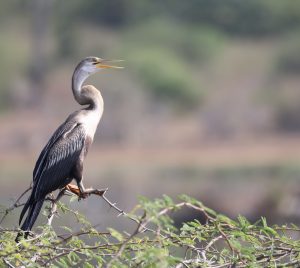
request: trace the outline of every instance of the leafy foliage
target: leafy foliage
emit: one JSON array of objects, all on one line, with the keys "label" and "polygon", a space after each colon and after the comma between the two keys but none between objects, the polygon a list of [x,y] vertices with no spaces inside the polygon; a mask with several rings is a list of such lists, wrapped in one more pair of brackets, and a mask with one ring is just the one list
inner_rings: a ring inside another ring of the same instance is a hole
[{"label": "leafy foliage", "polygon": [[153,49],[149,50],[145,49],[132,53],[135,60],[134,65],[139,78],[142,81],[157,100],[162,100],[176,103],[181,107],[185,108],[192,107],[199,102],[202,91],[193,83],[193,79],[187,68],[189,67],[169,51],[158,49]]},{"label": "leafy foliage", "polygon": [[238,35],[248,35],[259,36],[263,34],[276,34],[279,32],[283,32],[287,29],[298,27],[300,22],[299,17],[300,10],[298,1],[288,0],[283,1],[279,0],[266,0],[262,1],[258,0],[247,1],[231,0],[222,1],[214,0],[192,0],[188,1],[174,0],[158,1],[160,0],[145,1],[133,0],[135,1],[117,0],[93,0],[88,2],[81,0],[77,0],[70,3],[64,3],[64,10],[72,10],[72,17],[90,21],[95,23],[108,25],[112,27],[121,27],[125,25],[132,25],[138,23],[146,18],[158,16],[164,16],[174,18],[194,24],[201,24],[212,25],[231,34]]},{"label": "leafy foliage", "polygon": [[[77,266],[84,267],[140,267],[235,267],[282,267],[300,265],[300,242],[291,238],[298,234],[300,230],[295,226],[269,226],[265,218],[255,223],[250,223],[245,217],[240,216],[235,220],[219,214],[206,207],[200,202],[183,194],[176,203],[168,196],[152,201],[141,196],[139,203],[132,214],[124,214],[136,224],[134,231],[130,234],[122,231],[109,228],[107,232],[100,232],[87,221],[84,216],[60,203],[60,209],[66,213],[71,213],[81,224],[81,230],[77,233],[65,226],[66,234],[56,234],[50,226],[43,226],[40,233],[27,241],[22,240],[17,246],[14,241],[17,230],[9,230],[1,228],[0,235],[0,267],[7,265],[11,267],[37,267],[42,266],[63,267]],[[195,212],[195,217],[193,221],[183,223],[181,227],[176,227],[171,216],[179,209],[192,208]],[[205,217],[205,221],[201,222],[196,219]]]},{"label": "leafy foliage", "polygon": [[300,57],[298,51],[299,53],[300,45],[300,38],[293,34],[292,35],[288,35],[284,40],[283,44],[284,44],[279,52],[279,54],[277,62],[277,69],[279,73],[282,73],[299,74],[300,70]]},{"label": "leafy foliage", "polygon": [[131,28],[124,33],[123,38],[123,50],[122,54],[126,55],[129,60],[130,69],[137,74],[136,76],[157,100],[165,101],[178,107],[186,109],[190,109],[196,106],[203,100],[204,92],[203,88],[199,84],[199,77],[196,66],[207,64],[221,52],[226,38],[219,32],[211,28],[205,27],[192,27],[187,25],[181,24],[174,20],[165,18],[157,18],[159,19],[150,20]]}]

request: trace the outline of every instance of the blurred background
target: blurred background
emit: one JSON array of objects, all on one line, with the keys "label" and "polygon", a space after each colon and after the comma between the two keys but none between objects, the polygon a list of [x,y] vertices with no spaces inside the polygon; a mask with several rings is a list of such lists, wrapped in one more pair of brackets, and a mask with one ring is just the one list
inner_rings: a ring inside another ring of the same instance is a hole
[{"label": "blurred background", "polygon": [[[28,1],[13,0],[0,2],[0,202],[4,207],[27,188],[32,179],[32,171],[38,155],[58,125],[73,111],[80,108],[73,98],[71,90],[71,77],[75,66],[83,57],[92,56],[124,60],[125,70],[105,70],[87,80],[101,90],[105,104],[104,114],[85,164],[85,185],[97,188],[109,188],[108,197],[128,212],[134,207],[140,194],[152,198],[167,194],[173,197],[183,193],[196,197],[212,208],[233,217],[242,214],[254,221],[264,214],[270,223],[300,222],[300,34],[300,2],[292,0],[254,0],[250,1],[228,0],[169,0],[161,1],[89,0],[58,1],[54,0],[34,0]],[[75,202],[71,206],[84,212],[90,220],[103,228],[116,222],[115,216],[100,199],[92,197],[79,203]],[[18,210],[3,223],[17,227]],[[178,221],[194,218],[196,215],[186,213],[178,216]]]}]

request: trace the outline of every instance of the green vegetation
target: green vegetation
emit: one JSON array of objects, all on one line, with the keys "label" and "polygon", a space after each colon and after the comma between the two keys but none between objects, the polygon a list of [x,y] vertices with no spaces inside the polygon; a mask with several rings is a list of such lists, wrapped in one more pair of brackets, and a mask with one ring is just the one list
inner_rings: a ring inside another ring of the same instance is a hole
[{"label": "green vegetation", "polygon": [[133,26],[125,32],[125,34],[123,46],[125,46],[126,50],[134,50],[137,48],[148,48],[148,49],[161,47],[173,52],[176,53],[175,57],[187,60],[191,63],[198,63],[202,64],[212,57],[216,56],[221,49],[225,38],[224,34],[211,27],[198,27],[185,24],[173,19],[159,18],[148,20],[137,26]]},{"label": "green vegetation", "polygon": [[[134,267],[138,266],[147,267],[281,267],[293,267],[300,264],[300,242],[292,237],[300,232],[297,226],[269,226],[265,218],[253,223],[241,216],[234,220],[219,214],[205,206],[200,202],[190,197],[181,195],[176,203],[168,196],[152,201],[142,197],[139,203],[131,214],[124,214],[134,225],[134,231],[129,232],[109,228],[104,232],[100,232],[91,225],[84,216],[75,211],[70,210],[67,206],[61,203],[59,205],[61,212],[71,214],[81,225],[81,229],[76,233],[68,227],[64,227],[64,234],[58,234],[49,226],[41,228],[40,234],[26,241],[22,240],[17,247],[14,241],[17,231],[0,228],[0,263],[1,267],[7,265],[11,267],[38,267],[42,266],[61,267],[79,266],[84,267]],[[186,209],[193,210],[194,220],[176,226],[172,218],[176,213]]]},{"label": "green vegetation", "polygon": [[295,74],[299,74],[300,70],[300,57],[299,53],[300,47],[300,40],[299,36],[294,34],[290,34],[284,39],[283,44],[280,50],[277,62],[277,68],[279,72],[284,73],[291,74],[289,73]]},{"label": "green vegetation", "polygon": [[158,177],[173,180],[182,180],[184,177],[186,182],[188,179],[196,181],[202,178],[209,178],[211,181],[216,180],[232,180],[236,181],[251,180],[256,180],[262,178],[272,178],[273,181],[283,178],[287,181],[288,180],[299,180],[300,166],[296,163],[280,163],[282,164],[264,165],[246,165],[226,166],[228,165],[220,166],[215,166],[212,168],[207,167],[198,165],[193,165],[171,166],[161,167],[155,171],[155,176]]},{"label": "green vegetation", "polygon": [[[23,31],[23,27],[17,28],[17,33],[13,33],[11,29],[16,29],[14,24],[10,25],[5,24],[0,26],[1,39],[0,46],[0,59],[1,57],[0,66],[0,110],[7,109],[9,105],[11,95],[8,94],[13,88],[19,86],[21,82],[14,78],[14,73],[20,73],[24,74],[25,72],[27,57],[27,55],[29,48],[28,40],[26,39]],[[22,46],[18,45],[22,42]],[[14,52],[12,56],[12,51]],[[5,28],[6,30],[2,29]]]},{"label": "green vegetation", "polygon": [[231,0],[222,1],[216,0],[205,0],[201,1],[197,0],[186,1],[176,0],[168,0],[164,1],[154,0],[149,2],[136,0],[129,2],[125,0],[93,0],[88,2],[80,0],[71,3],[65,2],[63,7],[67,10],[72,10],[74,19],[79,17],[82,20],[117,28],[134,25],[149,18],[158,17],[168,17],[177,19],[180,22],[187,22],[193,25],[210,25],[234,35],[246,35],[259,36],[263,34],[275,34],[286,31],[284,30],[299,27],[300,23],[300,5],[298,1],[290,0],[266,0],[262,1],[258,0],[247,1]]},{"label": "green vegetation", "polygon": [[[300,26],[300,4],[296,1],[267,0],[263,1],[258,0],[248,1],[231,0],[221,1],[215,0],[193,1],[168,0],[162,1],[155,0],[147,2],[143,1],[108,0],[90,1],[76,0],[71,2],[56,2],[47,6],[48,24],[44,26],[47,33],[47,40],[42,44],[45,56],[49,57],[48,66],[56,66],[70,59],[78,59],[83,50],[82,56],[90,53],[108,55],[122,55],[131,74],[137,74],[138,79],[156,100],[166,101],[166,105],[184,108],[192,108],[201,104],[205,101],[204,96],[210,98],[209,91],[199,78],[199,74],[203,75],[203,69],[211,65],[211,69],[217,69],[222,60],[212,61],[219,58],[223,51],[236,42],[237,38],[248,40],[257,40],[274,38],[274,48],[284,39],[283,45],[276,64],[276,71],[284,75],[299,72],[299,41],[296,37]],[[30,4],[15,0],[0,5],[2,23],[0,29],[1,36],[0,53],[1,57],[0,68],[0,107],[9,106],[10,90],[13,86],[11,73],[19,73],[22,79],[30,79],[30,70],[33,64],[31,56],[30,46],[38,41],[32,39],[34,18],[40,16],[35,14],[41,7],[32,8],[36,5],[34,1]],[[6,58],[10,55],[12,50],[14,57],[8,62]],[[93,32],[86,40],[85,33],[89,31]],[[299,111],[292,110],[291,114],[295,114]],[[94,49],[90,49],[91,44],[95,44]],[[290,32],[291,38],[285,33]],[[90,47],[86,52],[85,46]],[[270,97],[271,93],[265,93]]]},{"label": "green vegetation", "polygon": [[140,50],[132,53],[132,57],[134,59],[134,67],[140,80],[145,83],[147,87],[153,94],[157,100],[168,100],[177,101],[181,107],[188,107],[197,104],[201,95],[201,89],[193,84],[192,77],[188,70],[189,66],[185,65],[185,63],[179,59],[173,54],[168,51],[150,49],[148,50]]},{"label": "green vegetation", "polygon": [[175,104],[183,109],[192,108],[201,102],[203,97],[203,90],[197,81],[193,70],[209,62],[221,52],[224,42],[224,36],[219,32],[211,28],[196,27],[192,27],[182,24],[177,25],[178,21],[159,18],[161,19],[150,20],[138,26],[133,27],[126,31],[123,38],[123,54],[127,56],[131,64],[130,69],[135,71],[137,78],[145,84],[145,88],[150,91],[157,100],[165,101],[169,104]]}]

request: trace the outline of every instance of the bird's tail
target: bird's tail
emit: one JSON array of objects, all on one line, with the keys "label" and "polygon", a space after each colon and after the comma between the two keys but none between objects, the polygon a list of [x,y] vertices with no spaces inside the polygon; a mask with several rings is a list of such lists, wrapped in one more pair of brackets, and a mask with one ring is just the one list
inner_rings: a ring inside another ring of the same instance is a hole
[{"label": "bird's tail", "polygon": [[[21,230],[25,232],[24,234],[24,238],[27,238],[28,235],[30,230],[31,230],[39,214],[44,202],[44,199],[41,200],[36,202],[32,202],[31,198],[29,198],[24,207],[21,213],[20,218],[20,222],[21,222],[24,215],[27,210],[29,209],[27,216],[21,227]],[[18,242],[20,237],[23,236],[23,232],[19,232],[16,238],[16,242]]]},{"label": "bird's tail", "polygon": [[19,225],[21,225],[22,220],[25,214],[30,206],[33,202],[33,196],[32,193],[26,202],[21,212],[19,219]]}]

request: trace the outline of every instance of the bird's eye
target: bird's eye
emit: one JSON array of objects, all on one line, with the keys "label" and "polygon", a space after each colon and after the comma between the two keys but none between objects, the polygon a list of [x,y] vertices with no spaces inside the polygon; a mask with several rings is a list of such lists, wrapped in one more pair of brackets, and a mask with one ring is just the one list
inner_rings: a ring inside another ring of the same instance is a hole
[{"label": "bird's eye", "polygon": [[98,59],[96,58],[92,58],[92,64],[94,65],[98,63]]}]

